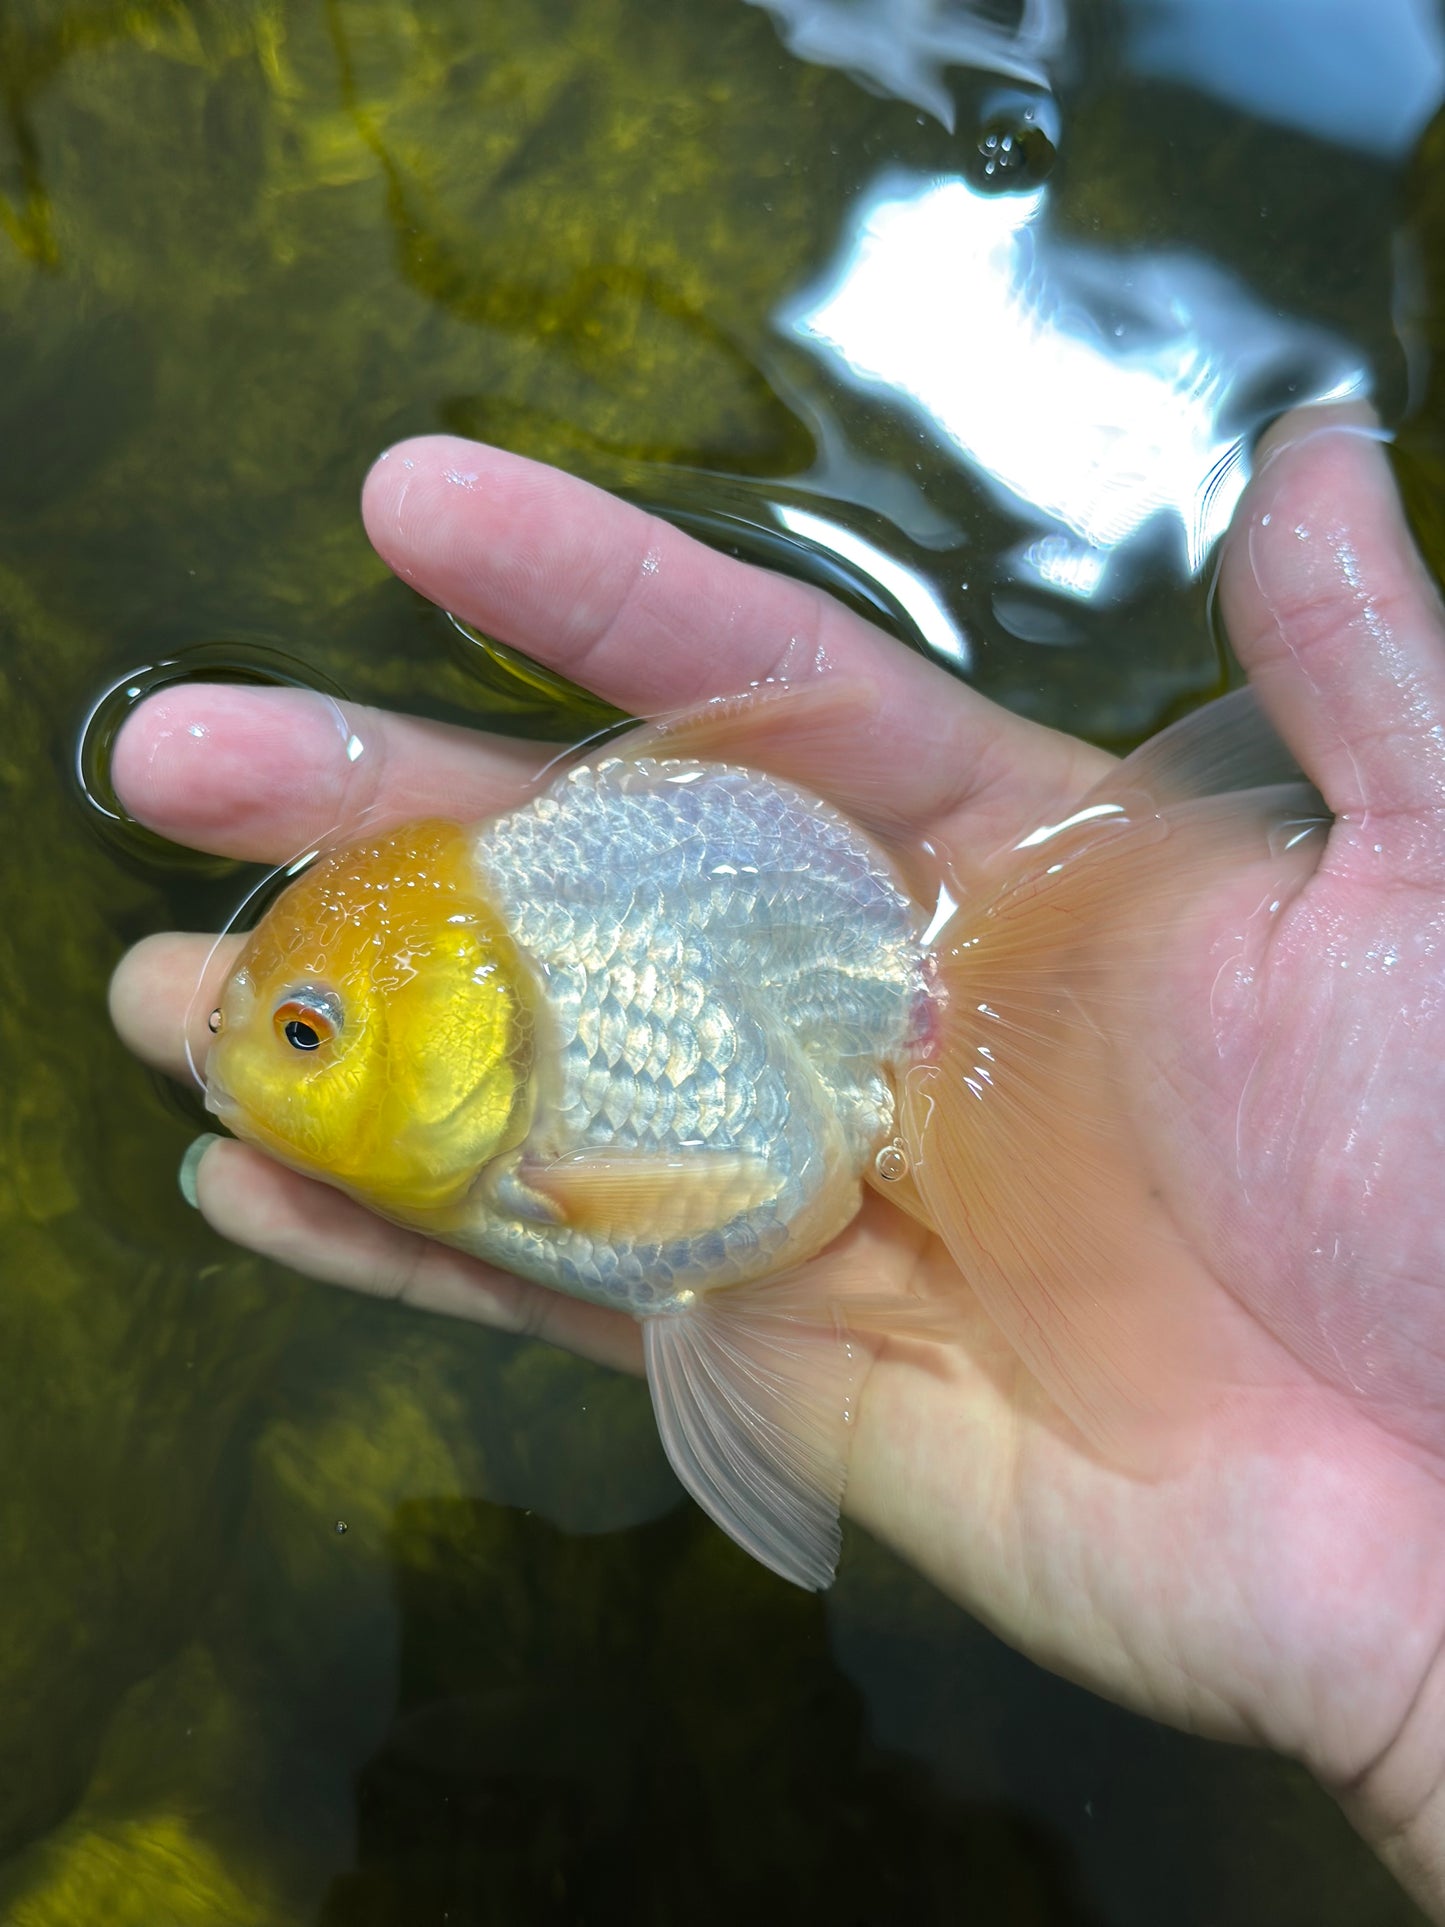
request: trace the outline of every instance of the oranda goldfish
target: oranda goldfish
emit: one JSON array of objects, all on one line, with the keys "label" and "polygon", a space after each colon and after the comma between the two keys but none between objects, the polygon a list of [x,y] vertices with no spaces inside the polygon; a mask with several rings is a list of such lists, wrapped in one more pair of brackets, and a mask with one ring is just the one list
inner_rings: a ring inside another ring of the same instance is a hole
[{"label": "oranda goldfish", "polygon": [[[859,1212],[865,1181],[938,1231],[971,1287],[1071,1418],[1108,1446],[1123,1411],[1150,1404],[1148,1307],[1120,1304],[1113,1284],[1154,1240],[1153,1286],[1166,1300],[1176,1241],[1138,1178],[1131,1094],[1117,1060],[1138,989],[1211,877],[1293,842],[1274,833],[1318,813],[1247,694],[1209,706],[1123,762],[1064,825],[1042,827],[995,866],[988,886],[951,911],[942,861],[919,899],[917,856],[764,767],[780,713],[803,729],[832,696],[789,693],[707,709],[613,742],[517,808],[481,825],[417,822],[321,854],[278,899],[248,940],[213,1017],[206,1102],[237,1135],[396,1220],[556,1290],[624,1310],[642,1321],[647,1370],[664,1447],[687,1489],[744,1547],[799,1585],[826,1586],[837,1562],[854,1328],[891,1329],[889,1307],[832,1295],[813,1259]],[[900,1300],[897,1329],[931,1330]]]}]

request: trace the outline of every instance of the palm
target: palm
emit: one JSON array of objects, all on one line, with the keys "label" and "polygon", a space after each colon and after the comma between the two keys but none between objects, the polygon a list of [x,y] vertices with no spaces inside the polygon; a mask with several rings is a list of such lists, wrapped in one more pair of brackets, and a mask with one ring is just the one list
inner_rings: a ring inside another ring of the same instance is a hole
[{"label": "palm", "polygon": [[[1006,1633],[1100,1690],[1192,1728],[1302,1751],[1329,1781],[1345,1784],[1385,1749],[1445,1628],[1445,1491],[1427,1457],[1401,1442],[1401,1389],[1423,1377],[1405,1332],[1382,1331],[1371,1354],[1378,1380],[1351,1393],[1347,1345],[1303,1363],[1278,1343],[1275,1328],[1297,1341],[1327,1324],[1336,1277],[1282,1264],[1282,1253],[1320,1250],[1310,1202],[1348,1177],[1355,1152],[1342,1128],[1313,1145],[1309,1169],[1264,1187],[1270,1210],[1253,1209],[1237,1178],[1234,1129],[1257,1060],[1244,1048],[1222,1065],[1203,1031],[1170,1044],[1176,1062],[1190,1056],[1212,1082],[1209,1109],[1160,1102],[1155,1168],[1172,1167],[1196,1223],[1244,1222],[1229,1244],[1205,1230],[1190,1237],[1201,1289],[1218,1295],[1246,1382],[1209,1414],[1182,1469],[1154,1483],[1114,1471],[1082,1448],[981,1313],[946,1357],[903,1344],[884,1350],[869,1380],[849,1492],[854,1513]],[[1335,1089],[1354,1034],[1320,1047],[1305,997],[1274,1039],[1287,1060],[1268,1098],[1267,1115],[1299,1115],[1317,1077]],[[1386,1277],[1403,1241],[1422,1253],[1439,1234],[1428,1186],[1400,1210],[1352,1224],[1359,1262]],[[859,1235],[887,1239],[887,1259],[900,1285],[915,1264],[944,1276],[952,1263],[940,1243],[876,1221]],[[1217,1181],[1198,1187],[1200,1139],[1218,1146]],[[1419,1059],[1422,1088],[1440,1058]],[[1160,1008],[1178,1013],[1162,984]]]},{"label": "palm", "polygon": [[[1258,980],[1229,988],[1191,963],[1157,985],[1157,1022],[1140,1051],[1166,1067],[1151,1091],[1150,1166],[1193,1253],[1200,1291],[1217,1297],[1245,1383],[1212,1412],[1184,1471],[1154,1483],[1117,1473],[1083,1450],[980,1310],[941,1364],[939,1347],[885,1347],[870,1377],[850,1483],[851,1509],[954,1594],[1076,1676],[1183,1724],[1305,1751],[1325,1776],[1345,1782],[1384,1749],[1445,1627],[1445,1490],[1437,1476],[1445,1435],[1427,1280],[1440,1275],[1442,1232],[1430,1162],[1439,1155],[1437,1071],[1445,1044],[1433,948],[1440,920],[1388,884],[1376,891],[1342,870],[1337,843],[1281,924]],[[944,1291],[952,1262],[939,1242],[879,1207],[855,1233],[899,1289],[930,1273]],[[1391,1286],[1387,1299],[1347,1288],[1361,1279]],[[1309,1128],[1282,1137],[1274,1125],[1304,1118]],[[1232,904],[1219,909],[1222,932],[1238,927]],[[1347,998],[1337,991],[1341,970],[1357,972]],[[1389,1182],[1362,1183],[1362,1162]]]},{"label": "palm", "polygon": [[[1244,1371],[1179,1470],[1150,1483],[1111,1469],[1080,1447],[980,1311],[949,1346],[885,1345],[864,1386],[850,1475],[849,1508],[955,1594],[1050,1663],[1165,1717],[1298,1750],[1337,1784],[1359,1776],[1395,1741],[1445,1628],[1445,1491],[1434,1470],[1445,1441],[1429,1289],[1444,1243],[1429,1203],[1445,1122],[1432,1084],[1444,1045],[1436,898],[1405,878],[1428,842],[1445,784],[1401,750],[1445,715],[1445,637],[1366,444],[1337,435],[1286,453],[1255,489],[1258,498],[1340,499],[1371,543],[1364,590],[1295,585],[1252,570],[1246,536],[1235,533],[1225,586],[1236,642],[1301,759],[1339,813],[1323,866],[1287,914],[1254,983],[1162,982],[1141,1053],[1152,1066],[1150,1152],[1204,1294],[1233,1329]],[[393,454],[369,484],[368,518],[382,551],[440,601],[636,712],[658,712],[768,676],[830,670],[869,679],[878,698],[849,762],[850,779],[956,851],[990,852],[1075,801],[1105,764],[1092,750],[997,712],[809,591],[715,557],[580,484],[488,452],[469,449],[460,486],[455,446],[421,444]],[[348,719],[377,754],[348,765],[332,718],[288,692],[188,691],[155,698],[130,722],[117,750],[116,784],[134,812],[181,840],[274,862],[358,811],[484,815],[514,795],[530,760],[483,739],[380,716]],[[498,1277],[232,1145],[205,1158],[200,1202],[219,1230],[334,1281],[533,1331],[623,1364],[636,1358],[629,1322]],[[167,937],[140,947],[118,972],[114,1001],[120,1030],[145,1056],[178,1070],[184,1045],[173,1013],[188,1006],[205,944]],[[948,1255],[903,1215],[875,1202],[847,1235],[890,1285],[948,1272]],[[1383,608],[1416,653],[1403,668],[1380,643],[1351,667],[1338,643],[1354,623],[1374,636]]]}]

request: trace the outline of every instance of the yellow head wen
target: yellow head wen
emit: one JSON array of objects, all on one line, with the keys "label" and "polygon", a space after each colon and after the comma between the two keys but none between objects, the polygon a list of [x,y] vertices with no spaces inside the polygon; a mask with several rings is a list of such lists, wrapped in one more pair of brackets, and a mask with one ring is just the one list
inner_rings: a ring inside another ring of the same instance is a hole
[{"label": "yellow head wen", "polygon": [[252,934],[224,991],[207,1064],[207,1103],[233,1131],[302,1171],[329,1178],[386,1214],[406,1220],[429,1220],[459,1203],[484,1163],[521,1141],[531,1116],[534,1021],[525,967],[496,915],[476,891],[466,834],[454,824],[429,820],[326,854],[285,891]]}]

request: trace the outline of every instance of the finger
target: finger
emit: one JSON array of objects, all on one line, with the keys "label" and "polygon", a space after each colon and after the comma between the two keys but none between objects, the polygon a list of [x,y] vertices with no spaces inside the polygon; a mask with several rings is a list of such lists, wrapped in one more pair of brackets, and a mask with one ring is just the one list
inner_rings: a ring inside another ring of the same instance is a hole
[{"label": "finger", "polygon": [[651,515],[557,470],[477,444],[439,435],[402,443],[380,459],[365,483],[363,513],[374,546],[398,573],[434,601],[633,714],[652,717],[772,679],[798,681],[826,672],[873,686],[871,723],[853,745],[853,764],[873,794],[888,780],[900,814],[929,821],[983,795],[1024,796],[1077,773],[1076,746],[1055,733],[1006,713],[808,585],[719,555]]},{"label": "finger", "polygon": [[245,940],[242,936],[221,939],[188,933],[162,933],[142,940],[123,957],[113,973],[109,993],[111,1020],[122,1042],[145,1063],[185,1082],[203,1070],[210,1041],[208,1023]]},{"label": "finger", "polygon": [[1226,549],[1220,586],[1231,640],[1274,721],[1342,824],[1344,846],[1353,859],[1412,866],[1445,825],[1445,612],[1409,537],[1373,417],[1357,408],[1302,411],[1281,425],[1248,492]]},{"label": "finger", "polygon": [[135,818],[171,840],[251,861],[282,863],[365,822],[387,828],[410,817],[440,814],[468,821],[515,803],[547,758],[543,750],[464,729],[351,705],[306,690],[180,683],[150,697],[128,717],[113,748],[111,776],[120,803]]},{"label": "finger", "polygon": [[626,1315],[548,1291],[379,1218],[331,1187],[291,1172],[250,1147],[220,1137],[200,1139],[187,1155],[182,1183],[210,1225],[225,1238],[323,1282],[550,1342],[600,1363],[637,1373],[643,1368],[637,1323]]}]

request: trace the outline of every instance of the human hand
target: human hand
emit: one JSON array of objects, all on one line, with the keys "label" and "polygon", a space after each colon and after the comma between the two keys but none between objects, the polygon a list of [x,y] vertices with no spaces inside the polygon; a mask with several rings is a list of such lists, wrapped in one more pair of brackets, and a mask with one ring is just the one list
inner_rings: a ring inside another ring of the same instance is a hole
[{"label": "human hand", "polygon": [[[1445,1758],[1437,1653],[1445,1630],[1445,1412],[1434,1301],[1444,1241],[1433,1169],[1445,1132],[1437,1069],[1445,1033],[1439,885],[1445,806],[1445,620],[1407,542],[1379,451],[1355,429],[1294,423],[1261,470],[1231,534],[1222,583],[1231,634],[1272,715],[1338,817],[1321,868],[1287,910],[1254,983],[1237,987],[1223,1050],[1208,987],[1160,983],[1159,1013],[1172,1061],[1159,1089],[1160,1157],[1187,1180],[1174,1195],[1200,1289],[1218,1298],[1244,1368],[1177,1468],[1150,1482],[1106,1466],[1061,1424],[981,1312],[947,1346],[883,1345],[858,1400],[847,1509],[1020,1646],[1112,1696],[1196,1730],[1261,1741],[1303,1757],[1377,1839],[1402,1832],[1395,1858],[1428,1895],[1445,1879],[1431,1849]],[[770,676],[831,672],[869,681],[878,703],[849,756],[848,781],[954,852],[988,855],[1069,809],[1107,764],[1096,751],[1005,715],[806,588],[723,559],[576,481],[489,450],[435,440],[393,451],[367,483],[366,520],[379,549],[404,577],[454,611],[635,713],[657,713]],[[131,717],[117,746],[113,779],[132,813],[179,842],[276,863],[348,821],[493,814],[520,794],[539,756],[471,733],[348,709],[347,726],[367,752],[349,763],[330,706],[295,692],[183,688],[154,697]],[[343,1196],[225,1141],[211,1145],[194,1174],[198,1203],[218,1231],[322,1278],[553,1338],[602,1359],[636,1365],[636,1328],[629,1320],[517,1282],[372,1217]],[[184,1072],[183,1012],[208,1012],[227,951],[196,998],[209,940],[165,937],[138,947],[118,970],[113,1001],[120,1032],[148,1060]],[[885,1285],[944,1279],[951,1261],[907,1218],[874,1204],[847,1237]],[[809,782],[805,748],[787,772]]]}]

